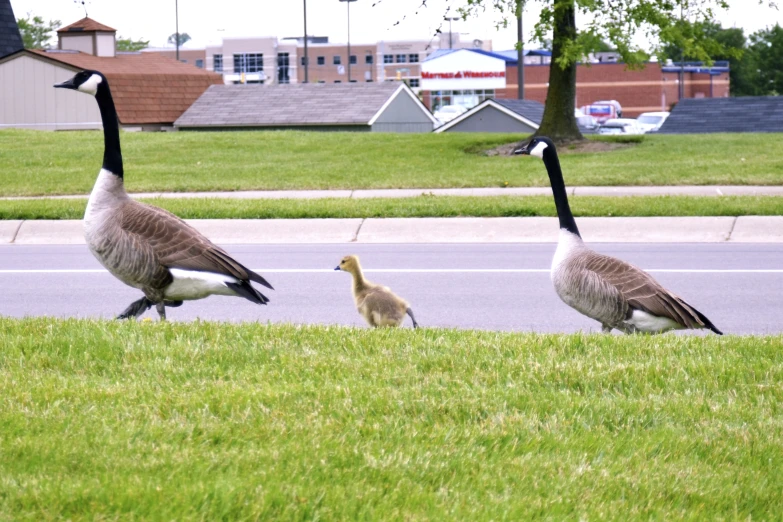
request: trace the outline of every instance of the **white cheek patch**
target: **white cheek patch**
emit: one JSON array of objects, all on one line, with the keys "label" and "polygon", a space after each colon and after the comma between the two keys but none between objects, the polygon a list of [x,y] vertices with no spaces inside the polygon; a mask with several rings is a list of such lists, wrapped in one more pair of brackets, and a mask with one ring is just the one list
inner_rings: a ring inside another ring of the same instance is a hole
[{"label": "white cheek patch", "polygon": [[97,94],[98,86],[102,81],[102,77],[94,73],[87,81],[78,86],[78,90],[95,96]]},{"label": "white cheek patch", "polygon": [[535,156],[541,159],[543,159],[543,155],[544,151],[548,146],[546,143],[542,142],[538,142],[530,152],[530,156]]}]

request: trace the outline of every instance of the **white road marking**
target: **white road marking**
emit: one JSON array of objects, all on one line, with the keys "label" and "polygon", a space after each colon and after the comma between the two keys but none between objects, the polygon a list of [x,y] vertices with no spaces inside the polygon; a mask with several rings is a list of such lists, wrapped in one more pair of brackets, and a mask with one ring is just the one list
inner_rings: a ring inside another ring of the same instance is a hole
[{"label": "white road marking", "polygon": [[[466,269],[454,268],[405,268],[401,269],[387,268],[379,269],[364,269],[364,273],[499,273],[503,274],[514,273],[550,273],[550,268],[509,269],[491,268]],[[745,273],[774,274],[783,273],[783,269],[655,269],[643,269],[651,273],[689,273],[720,274]],[[0,275],[11,274],[109,274],[105,269],[0,269]],[[325,273],[334,272],[334,269],[327,268],[321,269],[289,269],[257,268],[252,270],[258,273],[266,274],[273,273]]]}]

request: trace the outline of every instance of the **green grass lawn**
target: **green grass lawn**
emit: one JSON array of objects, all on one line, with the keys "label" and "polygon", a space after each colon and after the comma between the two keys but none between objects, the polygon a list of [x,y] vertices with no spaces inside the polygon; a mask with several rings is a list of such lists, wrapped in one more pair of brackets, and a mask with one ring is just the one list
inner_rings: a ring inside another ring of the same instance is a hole
[{"label": "green grass lawn", "polygon": [[[516,186],[547,186],[548,180],[542,162],[530,157],[486,156],[483,151],[522,139],[520,135],[479,134],[396,134],[244,131],[233,132],[121,133],[127,186],[130,192],[153,191],[209,191],[214,190],[412,188]],[[562,154],[562,162],[567,185],[584,185],[783,184],[783,141],[778,134],[712,134],[685,136],[649,135],[640,143],[612,152]],[[83,194],[89,193],[101,164],[103,145],[102,135],[99,131],[49,132],[2,130],[0,134],[0,195]]]},{"label": "green grass lawn", "polygon": [[[159,198],[142,200],[166,209],[185,219],[262,219],[410,217],[502,217],[557,216],[552,196],[457,197],[424,195],[412,198],[343,199],[335,198],[325,199],[275,200],[213,199],[201,198],[179,199]],[[569,198],[574,214],[579,217],[590,216],[716,216],[783,215],[783,197],[767,196],[739,196],[705,197],[678,196],[616,197],[577,196]],[[82,219],[86,205],[86,199],[57,199],[53,200],[0,200],[0,219]]]},{"label": "green grass lawn", "polygon": [[0,520],[266,520],[528,520],[532,518],[614,520],[644,519],[763,520],[779,518],[783,492],[783,337],[543,335],[428,329],[382,330],[254,324],[123,322],[0,318]]}]

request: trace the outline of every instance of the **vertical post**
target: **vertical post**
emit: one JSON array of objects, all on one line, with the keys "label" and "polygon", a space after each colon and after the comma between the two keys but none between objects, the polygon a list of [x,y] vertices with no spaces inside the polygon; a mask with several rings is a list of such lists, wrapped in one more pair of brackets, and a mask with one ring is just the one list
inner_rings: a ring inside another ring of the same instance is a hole
[{"label": "vertical post", "polygon": [[304,58],[305,62],[304,67],[304,83],[308,83],[308,72],[309,66],[308,47],[307,24],[306,4],[306,0],[302,0],[304,1]]},{"label": "vertical post", "polygon": [[179,41],[178,18],[178,0],[175,0],[175,25],[176,55],[176,59],[178,62],[180,58],[179,51]]},{"label": "vertical post", "polygon": [[518,25],[517,29],[518,37],[518,62],[517,71],[518,79],[517,77],[518,85],[518,99],[524,99],[524,51],[523,28],[522,10],[523,8],[523,0],[519,0],[517,5]]},{"label": "vertical post", "polygon": [[351,0],[347,0],[347,29],[348,33],[347,38],[347,51],[348,57],[347,55],[348,67],[348,83],[352,82],[351,81],[351,57],[350,34],[350,8]]},{"label": "vertical post", "polygon": [[452,19],[450,16],[449,21],[449,49],[451,49],[453,48],[452,39]]}]

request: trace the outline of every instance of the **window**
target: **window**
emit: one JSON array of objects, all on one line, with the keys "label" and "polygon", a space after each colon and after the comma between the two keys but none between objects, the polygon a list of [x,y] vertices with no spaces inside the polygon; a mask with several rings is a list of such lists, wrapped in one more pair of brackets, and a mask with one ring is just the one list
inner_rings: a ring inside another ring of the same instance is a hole
[{"label": "window", "polygon": [[307,65],[307,61],[306,57],[302,56],[301,59],[301,66],[305,66]]},{"label": "window", "polygon": [[203,68],[204,64],[202,59],[196,59],[195,62],[195,66],[198,68]]},{"label": "window", "polygon": [[365,57],[365,64],[373,64],[373,55],[369,54],[368,53]]},{"label": "window", "polygon": [[341,56],[337,55],[333,56],[333,64],[336,65],[340,65],[341,63]]},{"label": "window", "polygon": [[277,59],[278,77],[278,84],[286,84],[290,83],[289,68],[290,63],[289,60],[289,53],[278,53]]},{"label": "window", "polygon": [[384,64],[393,63],[393,55],[389,54],[385,54],[384,57]]},{"label": "window", "polygon": [[263,72],[263,54],[257,53],[240,53],[233,55],[234,61],[234,73],[252,73]]},{"label": "window", "polygon": [[404,54],[400,54],[396,55],[396,63],[406,63],[406,55]]},{"label": "window", "polygon": [[409,80],[409,86],[413,88],[418,88],[419,86],[419,79],[417,78],[413,78]]},{"label": "window", "polygon": [[349,63],[352,65],[356,65],[357,63],[357,56],[355,55],[351,55],[349,59]]},{"label": "window", "polygon": [[213,70],[216,72],[222,72],[223,70],[223,58],[222,54],[217,54],[213,55]]},{"label": "window", "polygon": [[334,80],[334,83],[341,83],[341,80]]},{"label": "window", "polygon": [[317,59],[317,65],[325,65],[325,57],[323,56],[318,56]]},{"label": "window", "polygon": [[408,58],[409,63],[418,63],[419,61],[419,54],[410,54],[409,53]]}]

